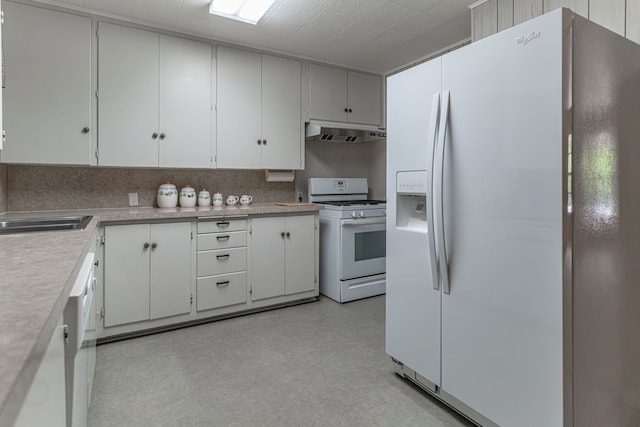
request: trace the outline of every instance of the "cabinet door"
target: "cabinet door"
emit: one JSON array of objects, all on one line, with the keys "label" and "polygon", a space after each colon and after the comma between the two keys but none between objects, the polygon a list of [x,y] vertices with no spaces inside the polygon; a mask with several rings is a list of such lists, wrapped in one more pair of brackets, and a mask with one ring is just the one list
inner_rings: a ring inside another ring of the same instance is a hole
[{"label": "cabinet door", "polygon": [[301,82],[301,66],[299,62],[267,55],[262,55],[262,135],[263,141],[261,163],[261,167],[265,169],[297,169],[301,168],[302,138],[301,98],[300,86]]},{"label": "cabinet door", "polygon": [[381,78],[377,75],[349,72],[347,74],[347,99],[349,112],[347,120],[352,123],[379,125],[381,120]]},{"label": "cabinet door", "polygon": [[159,167],[182,167],[211,168],[211,120],[212,116],[211,105],[211,48],[209,44],[161,35],[160,39],[159,100]]},{"label": "cabinet door", "polygon": [[105,254],[104,289],[105,327],[140,321],[149,319],[149,258],[150,248],[145,248],[145,244],[150,243],[149,224],[138,224],[136,225],[111,226],[105,227]]},{"label": "cabinet door", "polygon": [[347,82],[346,71],[335,68],[322,66],[314,64],[310,64],[309,69],[309,88],[310,118],[320,120],[343,122],[347,122]]},{"label": "cabinet door", "polygon": [[13,427],[31,427],[36,426],[63,427],[67,426],[66,415],[65,370],[65,354],[64,331],[61,316],[56,326],[50,341],[20,410]]},{"label": "cabinet door", "polygon": [[159,34],[100,22],[98,43],[99,129],[98,141],[99,147],[99,166],[136,166],[141,167],[158,166],[158,88]]},{"label": "cabinet door", "polygon": [[293,216],[285,218],[286,232],[285,272],[286,294],[288,295],[301,292],[312,291],[315,287],[315,215],[305,215],[303,216]]},{"label": "cabinet door", "polygon": [[217,47],[217,97],[217,164],[219,168],[260,168],[261,126],[261,55],[256,53],[223,47]]},{"label": "cabinet door", "polygon": [[285,226],[283,217],[252,218],[251,247],[251,283],[252,289],[251,300],[256,300],[285,295],[285,275],[284,271],[285,255]]},{"label": "cabinet door", "polygon": [[150,318],[153,319],[189,313],[192,305],[190,301],[192,280],[191,267],[192,254],[191,223],[151,224],[151,248],[150,283]]},{"label": "cabinet door", "polygon": [[4,64],[6,72],[4,94],[5,107],[4,112],[7,140],[2,155],[2,162],[88,165],[91,161],[91,39],[91,20],[87,18],[9,2],[4,2],[3,9],[5,14],[4,35]]}]

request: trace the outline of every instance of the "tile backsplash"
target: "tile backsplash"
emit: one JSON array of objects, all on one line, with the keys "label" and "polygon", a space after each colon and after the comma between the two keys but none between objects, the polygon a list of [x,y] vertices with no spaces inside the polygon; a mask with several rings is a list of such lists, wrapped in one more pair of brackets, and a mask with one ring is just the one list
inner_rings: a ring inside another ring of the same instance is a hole
[{"label": "tile backsplash", "polygon": [[138,193],[138,205],[144,207],[156,206],[156,192],[159,185],[167,181],[173,183],[179,189],[187,185],[194,187],[198,191],[206,188],[210,193],[219,192],[225,196],[231,194],[240,195],[245,194],[252,195],[255,203],[295,201],[295,187],[293,182],[267,182],[262,170],[223,170],[147,169],[84,167],[0,165],[0,212],[13,211],[54,210],[102,208],[119,208],[129,206],[128,193]]}]

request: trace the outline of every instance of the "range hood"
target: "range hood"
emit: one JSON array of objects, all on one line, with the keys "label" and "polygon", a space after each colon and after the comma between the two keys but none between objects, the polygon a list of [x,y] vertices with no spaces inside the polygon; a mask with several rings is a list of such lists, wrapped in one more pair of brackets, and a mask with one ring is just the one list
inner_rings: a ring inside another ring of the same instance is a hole
[{"label": "range hood", "polygon": [[306,140],[311,141],[351,143],[360,143],[383,140],[386,140],[386,131],[372,125],[363,125],[335,122],[312,121],[306,123]]}]

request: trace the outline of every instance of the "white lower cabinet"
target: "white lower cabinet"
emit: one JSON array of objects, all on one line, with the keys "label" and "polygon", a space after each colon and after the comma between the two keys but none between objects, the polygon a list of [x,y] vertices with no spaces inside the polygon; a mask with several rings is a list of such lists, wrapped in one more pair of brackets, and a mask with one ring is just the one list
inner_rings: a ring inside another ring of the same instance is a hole
[{"label": "white lower cabinet", "polygon": [[97,302],[103,321],[98,327],[98,337],[104,339],[136,333],[205,319],[231,316],[237,313],[305,300],[318,296],[318,212],[306,212],[291,215],[224,218],[201,218],[193,222],[118,224],[104,225],[103,269],[97,280],[103,279]]},{"label": "white lower cabinet", "polygon": [[247,299],[247,288],[246,271],[231,273],[197,278],[197,310],[200,311],[246,303]]},{"label": "white lower cabinet", "polygon": [[317,276],[316,271],[317,261],[317,215],[294,215],[296,216],[252,218],[251,223],[251,281],[250,288],[251,300],[255,301],[279,296],[296,294],[317,289]]},{"label": "white lower cabinet", "polygon": [[39,426],[66,427],[65,359],[64,350],[64,329],[61,316],[56,326],[45,353],[26,396],[21,409],[13,427],[28,427]]},{"label": "white lower cabinet", "polygon": [[174,223],[119,225],[105,227],[104,312],[104,326],[107,327],[191,313],[191,278],[192,256],[191,223]]},{"label": "white lower cabinet", "polygon": [[219,220],[203,221],[198,223],[197,257],[196,304],[197,312],[241,304],[246,305],[247,299],[247,282],[246,278],[247,262],[247,240],[246,233],[247,219],[235,219],[233,220]]}]

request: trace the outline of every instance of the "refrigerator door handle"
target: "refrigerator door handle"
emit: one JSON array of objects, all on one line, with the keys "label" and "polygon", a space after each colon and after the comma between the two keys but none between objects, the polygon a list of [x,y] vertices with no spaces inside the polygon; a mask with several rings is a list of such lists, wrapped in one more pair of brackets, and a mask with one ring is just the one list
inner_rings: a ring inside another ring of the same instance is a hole
[{"label": "refrigerator door handle", "polygon": [[431,165],[429,173],[427,173],[427,190],[429,193],[427,211],[427,217],[429,254],[431,269],[433,289],[439,292],[440,288],[440,283],[438,273],[438,268],[436,254],[434,215],[434,205],[435,199],[433,195],[433,185],[437,136],[437,131],[438,117],[440,105],[440,92],[433,95],[428,141],[432,145],[432,149],[430,163]]},{"label": "refrigerator door handle", "polygon": [[444,166],[445,154],[446,132],[448,122],[449,110],[449,102],[450,94],[448,90],[442,91],[442,97],[438,131],[438,159],[440,170],[439,182],[435,186],[437,195],[436,200],[438,220],[438,255],[443,291],[446,295],[450,293],[450,287],[447,256],[446,249],[444,219]]}]

